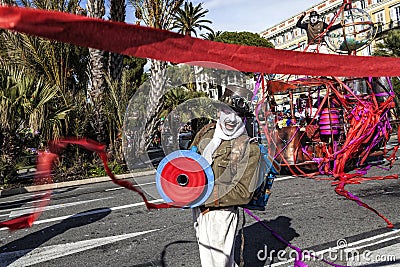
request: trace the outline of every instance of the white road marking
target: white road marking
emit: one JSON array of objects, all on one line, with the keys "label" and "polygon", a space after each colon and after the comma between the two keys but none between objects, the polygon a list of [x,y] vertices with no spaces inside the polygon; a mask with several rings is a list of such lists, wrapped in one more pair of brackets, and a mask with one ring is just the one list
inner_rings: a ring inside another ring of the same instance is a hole
[{"label": "white road marking", "polygon": [[[0,210],[1,213],[7,213],[5,214],[0,214],[0,217],[6,216],[10,216],[8,212],[11,212],[19,210],[28,209],[25,207],[18,207],[20,208],[15,208]],[[44,199],[32,201],[27,202],[27,204],[30,203],[35,203],[40,202],[47,201],[51,200],[48,198],[46,198]]]},{"label": "white road marking", "polygon": [[1,205],[4,205],[8,203],[13,204],[15,202],[27,200],[32,199],[32,197],[40,197],[47,194],[48,193],[39,193],[35,194],[25,194],[21,197],[16,197],[11,200],[2,202],[0,202]]},{"label": "white road marking", "polygon": [[400,233],[400,230],[398,229],[394,229],[396,230],[389,231],[389,232],[374,236],[373,236],[369,238],[364,239],[353,242],[347,245],[348,246],[354,246],[363,243],[373,241],[373,240],[388,236],[395,234],[396,234]]},{"label": "white road marking", "polygon": [[[74,218],[91,215],[101,213],[109,212],[110,210],[113,211],[125,209],[144,205],[146,204],[143,202],[138,202],[140,203],[135,203],[126,205],[113,207],[109,208],[100,209],[81,213],[76,214],[72,214],[48,219],[40,220],[35,221],[33,224],[40,224],[54,222],[64,220],[70,218]],[[160,202],[164,202],[164,200],[162,199],[155,199],[157,200],[148,201],[151,203]],[[0,232],[1,231],[7,230],[7,228],[0,228]]]},{"label": "white road marking", "polygon": [[368,247],[376,245],[382,243],[386,242],[391,240],[400,238],[400,235],[392,237],[391,237],[381,240],[378,241],[373,243],[369,243],[365,245],[356,247],[355,248],[351,247],[350,250],[358,250]]},{"label": "white road marking", "polygon": [[32,250],[28,250],[0,253],[0,265],[3,266],[15,267],[18,266],[29,266],[65,256],[88,250],[105,245],[149,233],[160,230],[161,229],[155,229],[151,230],[133,233],[115,236],[106,237],[88,240],[79,241],[62,244],[43,247],[36,248]]},{"label": "white road marking", "polygon": [[[106,198],[102,198],[90,200],[81,201],[66,203],[55,205],[50,205],[43,208],[43,211],[53,210],[62,208],[74,206],[92,202],[94,202],[102,200],[114,198],[112,197],[104,197]],[[17,211],[14,211],[18,209],[16,209],[12,210],[9,215],[9,217],[17,217],[26,214],[28,214],[33,212],[38,209],[36,208],[32,207],[34,208],[18,208],[21,210]]]},{"label": "white road marking", "polygon": [[278,177],[273,180],[276,181],[282,181],[292,179],[299,178],[295,176],[285,176],[283,177]]},{"label": "white road marking", "polygon": [[116,187],[118,188],[113,188],[103,190],[106,192],[120,190],[125,188],[123,187]]},{"label": "white road marking", "polygon": [[[45,192],[41,193],[37,192],[31,192],[27,193],[23,193],[23,196],[19,197],[13,197],[13,199],[8,201],[0,202],[0,205],[4,205],[3,206],[8,203],[12,204],[11,205],[15,202],[27,200],[31,199],[34,197],[38,198],[49,193],[50,192]],[[56,188],[58,189],[53,189],[51,193],[49,194],[53,195],[64,193],[66,189],[64,188]],[[74,190],[74,191],[78,190],[82,190],[84,188],[79,187],[75,187]],[[48,191],[50,191],[49,189]]]},{"label": "white road marking", "polygon": [[[114,188],[106,189],[104,191],[106,192],[111,191],[126,189],[123,187],[118,187]],[[138,184],[134,186],[140,186],[154,184],[157,182],[147,182],[149,183]]]}]

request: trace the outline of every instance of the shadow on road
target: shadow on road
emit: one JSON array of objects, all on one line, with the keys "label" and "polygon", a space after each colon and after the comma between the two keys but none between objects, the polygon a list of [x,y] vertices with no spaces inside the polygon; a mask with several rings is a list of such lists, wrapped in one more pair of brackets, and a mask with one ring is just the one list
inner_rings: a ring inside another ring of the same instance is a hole
[{"label": "shadow on road", "polygon": [[173,245],[179,244],[183,244],[198,243],[195,241],[182,240],[178,241],[172,242],[166,245],[163,250],[161,254],[161,265],[162,267],[166,267],[167,266],[165,260],[166,255],[167,251],[168,248]]},{"label": "shadow on road", "polygon": [[[35,249],[39,247],[54,237],[63,233],[70,229],[79,227],[95,222],[104,218],[110,214],[111,210],[108,208],[102,208],[81,212],[69,217],[54,225],[45,228],[13,241],[0,247],[0,266],[7,266],[25,255]],[[7,253],[9,257],[6,256]]]},{"label": "shadow on road", "polygon": [[[184,248],[186,248],[188,243],[189,244],[193,243],[197,244],[197,241],[179,240],[179,241],[175,241],[168,244],[164,246],[163,251],[162,249],[160,260],[154,260],[147,262],[135,265],[130,266],[133,267],[146,267],[159,266],[163,267],[170,266],[176,266],[174,265],[168,265],[166,261],[167,254],[167,250],[172,246],[176,245],[179,247],[171,248],[169,252],[171,253],[170,257],[174,258],[175,254],[180,254]],[[179,246],[182,245],[184,246]]]},{"label": "shadow on road", "polygon": [[42,196],[40,195],[36,195],[38,196],[34,196],[24,199],[0,203],[0,210],[7,210],[13,208],[13,209],[18,208],[30,202],[41,200]]},{"label": "shadow on road", "polygon": [[[244,238],[244,245],[243,254],[244,266],[259,267],[265,266],[272,263],[273,257],[274,259],[279,251],[283,251],[288,247],[286,245],[275,238],[261,223],[258,222],[243,228]],[[289,242],[300,235],[291,227],[291,218],[283,216],[278,216],[275,220],[265,221],[264,222],[283,238]],[[239,265],[240,261],[242,238],[242,230],[240,230],[236,238],[235,257],[235,262]],[[289,256],[287,252],[285,255]]]}]

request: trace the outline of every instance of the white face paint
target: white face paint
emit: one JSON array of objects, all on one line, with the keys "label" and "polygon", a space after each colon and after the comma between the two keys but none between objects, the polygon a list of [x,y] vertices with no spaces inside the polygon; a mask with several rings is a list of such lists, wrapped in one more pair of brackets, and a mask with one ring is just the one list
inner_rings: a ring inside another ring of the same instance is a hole
[{"label": "white face paint", "polygon": [[316,16],[311,16],[310,19],[311,24],[313,24],[317,23],[318,19],[318,17]]},{"label": "white face paint", "polygon": [[219,118],[220,126],[224,134],[228,136],[231,136],[236,133],[236,132],[243,124],[242,118],[238,116],[236,112],[233,111],[223,110],[219,112]]}]

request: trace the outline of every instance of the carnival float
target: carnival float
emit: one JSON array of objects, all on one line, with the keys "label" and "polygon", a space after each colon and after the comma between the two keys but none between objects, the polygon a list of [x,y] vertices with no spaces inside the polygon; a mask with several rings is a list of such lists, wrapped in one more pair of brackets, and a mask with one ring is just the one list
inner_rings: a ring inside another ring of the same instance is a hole
[{"label": "carnival float", "polygon": [[[265,136],[276,136],[268,141],[277,140],[272,146],[276,147],[276,159],[293,173],[302,174],[306,171],[316,171],[321,174],[333,175],[338,178],[348,168],[366,167],[367,160],[383,160],[389,151],[395,151],[398,147],[386,147],[387,143],[394,131],[398,129],[398,108],[390,77],[361,77],[309,76],[293,78],[291,75],[281,76],[279,80],[270,79],[262,85],[264,110],[260,124],[266,132]],[[341,7],[329,24],[327,29],[320,35],[325,35],[328,46],[333,53],[354,55],[372,42],[377,31],[368,13],[361,9],[351,7],[351,1],[344,1]],[[339,20],[341,28],[332,31],[328,29]],[[394,161],[394,154],[385,158],[390,161]]]}]

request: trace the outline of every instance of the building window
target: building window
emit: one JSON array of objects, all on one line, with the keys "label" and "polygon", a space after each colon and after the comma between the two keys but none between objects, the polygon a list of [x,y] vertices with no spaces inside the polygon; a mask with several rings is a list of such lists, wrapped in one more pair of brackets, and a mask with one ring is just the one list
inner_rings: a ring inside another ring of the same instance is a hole
[{"label": "building window", "polygon": [[365,9],[367,7],[366,2],[365,0],[362,0],[360,1],[361,5],[361,9]]},{"label": "building window", "polygon": [[380,23],[378,22],[384,23],[385,19],[384,21],[384,12],[382,11],[377,13],[376,12],[375,17],[376,23]]},{"label": "building window", "polygon": [[361,54],[364,56],[371,56],[372,54],[371,47],[369,44],[368,46],[361,50]]},{"label": "building window", "polygon": [[400,5],[398,6],[396,6],[391,9],[391,19],[394,21],[400,21]]},{"label": "building window", "polygon": [[288,41],[292,40],[293,36],[293,33],[291,32],[287,32],[285,35],[285,40]]}]

